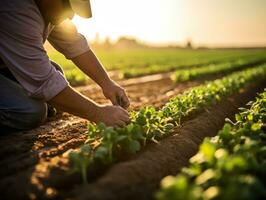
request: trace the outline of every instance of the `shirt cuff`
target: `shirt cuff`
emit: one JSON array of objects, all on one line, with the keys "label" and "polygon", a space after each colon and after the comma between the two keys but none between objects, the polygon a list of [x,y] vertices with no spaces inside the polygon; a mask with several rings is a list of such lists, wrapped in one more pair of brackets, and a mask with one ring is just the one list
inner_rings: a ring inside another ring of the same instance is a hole
[{"label": "shirt cuff", "polygon": [[47,82],[44,87],[43,92],[44,97],[45,101],[49,101],[50,100],[58,94],[69,85],[68,81],[65,78],[62,73],[56,70],[56,71],[53,75]]},{"label": "shirt cuff", "polygon": [[55,69],[53,69],[52,75],[43,83],[41,85],[38,89],[33,92],[28,92],[28,94],[30,97],[43,100],[47,102],[53,98],[69,85],[68,81],[65,78],[63,74]]}]

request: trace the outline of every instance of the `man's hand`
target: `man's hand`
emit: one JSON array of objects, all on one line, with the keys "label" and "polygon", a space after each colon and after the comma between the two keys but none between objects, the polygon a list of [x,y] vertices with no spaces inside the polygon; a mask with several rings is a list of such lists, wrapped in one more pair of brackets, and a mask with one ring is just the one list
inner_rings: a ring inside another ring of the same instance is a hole
[{"label": "man's hand", "polygon": [[128,98],[124,89],[120,87],[120,86],[110,79],[104,68],[101,64],[98,59],[94,54],[92,50],[89,50],[83,54],[76,57],[71,60],[81,69],[81,70],[95,81],[102,88],[103,92],[103,93],[107,99],[110,99],[113,104],[114,105],[118,105],[124,108],[125,109],[129,107],[129,102]]},{"label": "man's hand", "polygon": [[104,84],[102,88],[104,96],[111,101],[113,105],[121,106],[122,108],[127,109],[129,106],[130,105],[128,97],[124,89],[116,83],[112,80]]},{"label": "man's hand", "polygon": [[68,86],[57,95],[49,101],[49,105],[50,104],[56,107],[65,111],[81,117],[89,120],[93,122],[98,123],[102,122],[109,126],[120,127],[124,126],[130,122],[129,113],[120,106],[109,106],[99,105],[88,98],[84,96],[79,93],[74,89]]},{"label": "man's hand", "polygon": [[95,115],[95,118],[92,120],[97,123],[102,122],[106,125],[109,126],[117,127],[121,127],[126,126],[129,122],[130,124],[130,120],[128,112],[119,106],[100,106]]},{"label": "man's hand", "polygon": [[[110,79],[104,68],[95,55],[91,49],[83,54],[76,57],[71,60],[86,74],[90,77],[101,87],[106,98],[110,99],[114,106],[99,106],[92,102],[90,107],[82,105],[80,105],[78,101],[71,101],[70,99],[71,106],[76,106],[80,109],[83,114],[81,116],[80,112],[77,112],[78,115],[88,119],[97,123],[102,122],[110,126],[122,126],[126,124],[130,121],[128,114],[126,110],[129,106],[129,102],[128,98],[124,89],[120,87],[120,86]],[[78,102],[77,105],[73,105],[73,102]],[[66,99],[62,99],[63,102]]]}]

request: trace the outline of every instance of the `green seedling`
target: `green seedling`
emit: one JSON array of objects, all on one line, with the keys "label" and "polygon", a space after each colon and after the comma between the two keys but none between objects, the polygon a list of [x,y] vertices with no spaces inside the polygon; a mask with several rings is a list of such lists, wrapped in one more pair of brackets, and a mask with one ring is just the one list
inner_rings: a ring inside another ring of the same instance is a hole
[{"label": "green seedling", "polygon": [[86,144],[82,146],[79,151],[73,151],[69,153],[69,156],[70,162],[72,166],[72,170],[77,172],[81,172],[82,178],[84,183],[87,184],[87,171],[88,167],[92,161],[92,152],[93,154],[91,147],[87,144]]},{"label": "green seedling", "polygon": [[[223,97],[227,97],[254,81],[258,81],[264,79],[266,75],[266,64],[255,68],[245,70],[205,84],[201,86],[195,87],[173,98],[161,109],[157,110],[153,107],[148,107],[140,109],[139,111],[130,113],[132,121],[130,124],[122,128],[116,128],[108,127],[101,123],[97,125],[93,124],[88,124],[88,138],[86,143],[92,147],[92,152],[88,153],[82,153],[79,159],[75,158],[76,162],[83,163],[85,164],[76,164],[78,169],[84,174],[84,168],[88,167],[90,162],[99,161],[105,164],[110,164],[116,161],[114,154],[115,151],[134,153],[138,152],[141,148],[141,147],[146,145],[147,141],[158,143],[159,140],[173,132],[174,126],[179,125],[184,117],[189,116],[191,113],[201,111],[216,102],[221,100]],[[252,124],[259,117],[259,120],[247,130],[258,131],[264,127],[265,121],[265,116],[261,116],[257,116],[255,111],[246,115],[242,112],[236,120],[239,125],[242,120],[247,118]],[[238,137],[238,140],[229,140],[231,131],[227,125],[221,137],[225,141],[227,141],[229,147],[236,146],[236,143],[243,142],[249,143],[248,138]],[[88,159],[82,159],[86,157],[87,155]]]},{"label": "green seedling", "polygon": [[190,159],[190,166],[183,169],[181,174],[176,177],[170,176],[163,179],[161,189],[156,195],[158,200],[169,200],[184,199],[205,200],[217,199],[221,200],[234,199],[253,199],[258,200],[266,198],[265,183],[266,172],[265,174],[266,159],[265,155],[266,151],[265,145],[266,137],[266,132],[263,126],[266,122],[266,89],[255,102],[249,102],[250,109],[241,108],[240,113],[235,116],[237,123],[225,124],[222,130],[219,131],[218,136],[210,139],[205,139],[201,145],[198,153]]}]

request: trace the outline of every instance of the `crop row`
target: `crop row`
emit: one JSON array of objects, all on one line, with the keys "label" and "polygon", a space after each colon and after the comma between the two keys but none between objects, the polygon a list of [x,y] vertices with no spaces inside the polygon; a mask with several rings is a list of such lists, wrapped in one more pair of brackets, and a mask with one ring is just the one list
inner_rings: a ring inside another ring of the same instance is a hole
[{"label": "crop row", "polygon": [[[205,65],[190,69],[182,69],[178,70],[172,75],[172,79],[176,82],[182,82],[196,79],[210,75],[213,75],[221,73],[225,73],[239,70],[243,69],[248,66],[253,65],[260,62],[266,58],[259,56],[254,56],[250,57],[246,56],[235,60],[229,60],[227,59],[221,63]],[[79,70],[74,68],[75,69],[70,69],[66,70],[65,75],[70,84],[75,87],[80,86],[87,84],[89,79],[86,76],[86,75]],[[149,75],[150,74],[158,72],[159,67],[160,68],[166,71],[173,70],[179,67],[168,67],[161,65],[152,65],[143,69],[146,70]],[[127,72],[124,73],[123,77],[126,78],[137,76],[137,74],[131,74],[127,75]],[[144,72],[142,68],[140,75],[144,75],[143,72]]]},{"label": "crop row", "polygon": [[199,200],[220,199],[218,200],[237,199],[266,199],[266,192],[265,188],[266,184],[266,121],[266,90],[255,101],[248,104],[252,106],[249,109],[241,108],[241,112],[235,116],[236,123],[234,123],[227,119],[230,123],[226,123],[223,128],[216,137],[210,138],[206,138],[201,145],[198,153],[190,159],[190,166],[183,169],[181,174],[176,177],[170,176],[163,179],[161,183],[162,188],[157,194],[157,199],[162,200],[182,200],[184,199]]},{"label": "crop row", "polygon": [[72,170],[75,171],[81,172],[84,182],[86,182],[87,170],[91,164],[96,163],[109,164],[115,161],[116,152],[121,152],[134,153],[138,151],[145,145],[147,141],[151,141],[156,142],[173,131],[174,126],[180,124],[182,119],[187,116],[192,112],[199,111],[214,103],[246,86],[248,84],[266,77],[266,65],[262,65],[262,66],[238,72],[220,79],[207,83],[201,86],[195,87],[171,99],[161,110],[157,110],[153,107],[146,107],[137,112],[131,112],[131,118],[132,120],[130,124],[123,128],[116,128],[108,127],[103,124],[88,124],[88,138],[84,145],[79,150],[73,151],[69,154],[69,158],[72,165]]},{"label": "crop row", "polygon": [[121,69],[122,75],[120,75],[124,78],[128,78],[135,77],[152,74],[161,73],[167,72],[175,70],[179,71],[180,70],[184,72],[187,72],[192,69],[201,68],[205,68],[208,66],[210,67],[204,70],[206,72],[210,70],[215,68],[215,66],[224,63],[230,64],[228,63],[236,64],[236,62],[246,62],[246,64],[248,60],[252,61],[253,60],[261,60],[266,58],[265,54],[256,53],[258,54],[256,54],[249,54],[237,56],[232,56],[224,55],[219,57],[221,58],[215,57],[209,57],[208,59],[198,58],[189,58],[183,64],[180,62],[173,63],[168,63],[167,61],[163,63],[149,64],[146,65],[141,67],[137,67],[133,65],[130,67],[125,68]]},{"label": "crop row", "polygon": [[218,74],[231,72],[244,69],[245,67],[249,67],[258,63],[260,63],[266,60],[265,58],[261,59],[262,58],[256,58],[253,57],[249,58],[244,58],[226,62],[215,64],[211,64],[209,65],[196,68],[189,69],[185,69],[177,70],[171,77],[174,82],[183,82],[197,79],[211,75],[216,75]]},{"label": "crop row", "polygon": [[[211,62],[222,62],[228,60],[252,55],[255,56],[261,54],[261,55],[265,54],[265,50],[217,50],[199,49],[195,50],[191,49],[160,49],[162,48],[156,49],[135,49],[107,50],[102,50],[96,49],[96,54],[99,58],[105,67],[109,70],[125,70],[135,68],[148,68],[153,65],[165,66],[187,66],[210,63]],[[50,58],[62,66],[65,71],[70,70],[76,68],[74,64],[70,60],[66,60],[64,56],[56,51],[51,49],[47,49]]]},{"label": "crop row", "polygon": [[[188,49],[140,49],[136,50],[97,51],[96,53],[99,57],[105,66],[109,69],[119,69],[125,72],[129,69],[136,68],[134,69],[144,70],[144,69],[154,65],[170,67],[171,66],[184,66],[200,65],[212,62],[221,62],[241,57],[249,56],[253,55],[254,56],[261,54],[265,54],[265,50],[253,51],[255,50],[208,50],[200,49],[196,50]],[[163,68],[159,69],[156,70],[163,70]]]},{"label": "crop row", "polygon": [[[231,61],[239,58],[256,57],[265,57],[265,50],[204,50],[176,49],[146,49],[144,50],[114,50],[110,51],[104,50],[100,50],[96,52],[104,66],[109,70],[118,70],[124,78],[126,78],[171,71],[183,68],[187,68],[193,66],[203,66],[212,63],[216,64]],[[87,78],[70,60],[66,60],[64,56],[54,51],[49,51],[49,56],[55,61],[63,67],[66,76],[70,83],[74,86],[84,85],[88,82]]]}]

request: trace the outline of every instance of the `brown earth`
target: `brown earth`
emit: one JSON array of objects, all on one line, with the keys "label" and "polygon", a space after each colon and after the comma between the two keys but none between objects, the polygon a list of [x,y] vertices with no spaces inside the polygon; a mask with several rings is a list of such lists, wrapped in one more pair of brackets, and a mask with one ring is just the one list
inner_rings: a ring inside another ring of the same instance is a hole
[{"label": "brown earth", "polygon": [[[131,103],[130,110],[134,109],[134,110],[138,109],[143,106],[152,105],[156,107],[160,107],[166,103],[170,98],[190,87],[195,86],[203,81],[196,81],[184,83],[177,84],[173,84],[172,80],[169,78],[171,74],[167,73],[163,73],[165,74],[161,74],[129,79],[127,80],[123,80],[119,82],[121,86],[125,88],[128,94]],[[108,103],[101,92],[101,90],[98,86],[94,85],[88,85],[90,86],[80,87],[77,89],[83,94],[90,97],[94,100],[99,103]]]},{"label": "brown earth", "polygon": [[[260,91],[258,87],[251,90],[244,90],[240,95],[236,95],[228,100],[224,101],[194,120],[186,122],[182,127],[177,129],[178,133],[160,142],[160,145],[149,145],[141,152],[123,162],[117,164],[112,167],[105,173],[96,174],[95,177],[91,177],[91,183],[85,187],[81,187],[81,181],[80,176],[75,175],[66,175],[64,166],[66,166],[67,159],[65,158],[66,152],[70,149],[76,148],[82,144],[86,138],[86,121],[68,114],[64,113],[57,116],[51,121],[39,128],[28,132],[0,136],[0,183],[1,199],[64,199],[74,197],[78,199],[133,199],[137,198],[142,199],[151,198],[151,195],[156,188],[161,178],[169,174],[176,174],[180,168],[186,164],[188,159],[196,152],[197,146],[204,136],[214,135],[224,122],[224,116],[229,116],[236,112],[238,107],[254,97],[256,91]],[[160,108],[170,97],[179,93],[192,86],[198,85],[200,82],[191,82],[183,84],[173,85],[169,78],[163,78],[156,80],[143,82],[136,80],[136,84],[133,83],[124,85],[128,92],[132,102],[131,109],[136,109],[143,105],[155,105]],[[83,94],[88,95],[97,102],[106,102],[100,92],[99,88],[92,86],[78,88]],[[198,137],[194,135],[196,130],[200,130],[201,135],[197,131]]]},{"label": "brown earth", "polygon": [[[65,113],[61,113],[42,126],[31,131],[15,133],[10,135],[0,135],[0,195],[5,199],[34,199],[35,194],[32,191],[32,185],[38,185],[34,176],[35,171],[39,171],[41,168],[45,168],[45,164],[57,159],[67,150],[79,147],[86,139],[86,131],[87,121],[77,117]],[[171,97],[183,91],[188,88],[199,84],[201,82],[191,82],[176,85],[172,83],[168,76],[156,77],[151,77],[132,79],[120,82],[128,91],[131,101],[131,105],[130,109],[136,109],[141,106],[152,105],[159,107],[165,104],[169,99]],[[95,85],[91,85],[86,87],[78,88],[80,92],[88,96],[97,102],[102,103],[108,103],[103,96],[99,88]]]},{"label": "brown earth", "polygon": [[158,187],[160,180],[167,175],[175,175],[180,172],[181,168],[187,165],[189,160],[198,150],[198,146],[205,137],[215,136],[222,127],[226,117],[233,119],[234,114],[237,112],[239,107],[243,107],[249,101],[255,98],[257,92],[262,91],[265,86],[266,80],[256,85],[251,86],[228,98],[223,100],[194,119],[187,121],[180,127],[176,128],[175,134],[162,140],[159,144],[152,144],[146,147],[143,151],[127,161],[119,163],[113,166],[107,171],[105,175],[100,178],[96,181],[88,185],[82,187],[78,187],[71,192],[72,199],[86,200],[85,199],[101,200],[136,199],[153,199],[154,193]]}]

